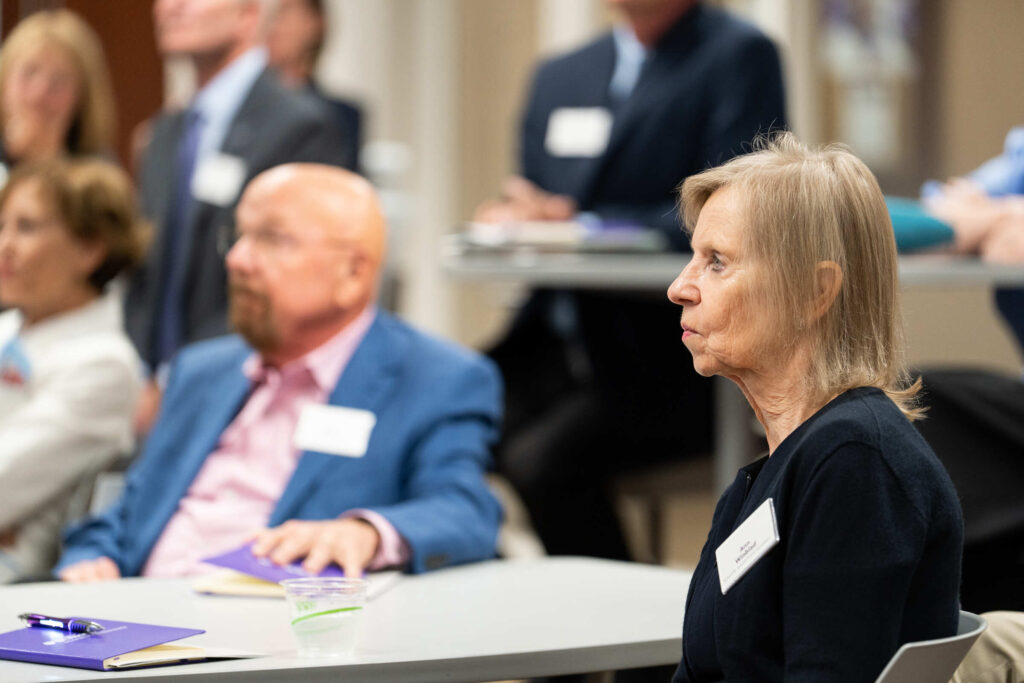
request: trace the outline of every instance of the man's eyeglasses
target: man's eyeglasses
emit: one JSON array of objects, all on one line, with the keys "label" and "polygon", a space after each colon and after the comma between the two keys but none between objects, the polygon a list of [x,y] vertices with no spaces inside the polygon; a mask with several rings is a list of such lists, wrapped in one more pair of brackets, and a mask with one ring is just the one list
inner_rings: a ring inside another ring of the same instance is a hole
[{"label": "man's eyeglasses", "polygon": [[218,253],[222,257],[226,257],[229,251],[241,240],[246,240],[256,256],[261,259],[270,258],[284,258],[308,247],[319,249],[329,248],[334,249],[349,249],[352,245],[343,242],[318,240],[312,241],[303,240],[294,235],[269,229],[247,231],[241,232],[226,226],[219,231],[217,242]]}]

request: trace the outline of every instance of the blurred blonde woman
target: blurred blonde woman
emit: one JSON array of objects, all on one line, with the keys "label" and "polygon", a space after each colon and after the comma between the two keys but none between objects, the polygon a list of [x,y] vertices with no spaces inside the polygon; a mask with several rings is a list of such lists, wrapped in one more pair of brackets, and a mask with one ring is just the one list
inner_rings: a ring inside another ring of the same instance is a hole
[{"label": "blurred blonde woman", "polygon": [[4,42],[0,55],[0,159],[7,170],[22,161],[63,156],[109,154],[113,149],[116,114],[109,72],[102,47],[96,34],[81,18],[67,10],[39,11],[27,17],[16,26]]},{"label": "blurred blonde woman", "polygon": [[100,160],[48,160],[21,163],[0,192],[0,304],[10,308],[0,318],[0,583],[47,575],[57,556],[60,530],[67,520],[69,500],[81,486],[90,484],[96,472],[132,447],[131,417],[140,388],[140,361],[122,329],[121,307],[115,297],[105,293],[108,283],[121,272],[136,265],[142,256],[144,229],[137,212],[131,183],[120,169]]}]

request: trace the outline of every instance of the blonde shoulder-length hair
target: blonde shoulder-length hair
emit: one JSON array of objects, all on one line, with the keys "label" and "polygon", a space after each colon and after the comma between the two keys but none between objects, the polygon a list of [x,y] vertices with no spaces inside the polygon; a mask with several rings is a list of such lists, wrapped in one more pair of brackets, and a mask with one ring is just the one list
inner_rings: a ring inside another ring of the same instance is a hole
[{"label": "blonde shoulder-length hair", "polygon": [[[744,247],[753,260],[763,266],[763,284],[753,296],[777,316],[778,329],[793,329],[792,344],[804,334],[811,340],[811,366],[807,390],[822,401],[849,389],[866,386],[880,388],[911,421],[924,414],[917,401],[920,381],[909,384],[904,358],[905,345],[899,301],[898,262],[893,230],[881,189],[869,168],[841,144],[812,149],[801,144],[791,132],[757,139],[752,152],[686,179],[681,191],[682,213],[687,230],[692,233],[704,204],[714,192],[727,187],[738,196],[746,225]],[[841,287],[833,303],[820,318],[813,313],[818,291],[818,263],[831,261],[842,271]]]},{"label": "blonde shoulder-length hair", "polygon": [[116,109],[108,66],[100,40],[91,27],[77,15],[65,9],[39,11],[30,15],[16,25],[5,41],[0,52],[0,92],[3,92],[14,65],[31,53],[42,48],[55,47],[67,54],[77,66],[81,80],[81,93],[78,108],[66,137],[66,150],[73,155],[107,154],[113,150],[116,121]]}]

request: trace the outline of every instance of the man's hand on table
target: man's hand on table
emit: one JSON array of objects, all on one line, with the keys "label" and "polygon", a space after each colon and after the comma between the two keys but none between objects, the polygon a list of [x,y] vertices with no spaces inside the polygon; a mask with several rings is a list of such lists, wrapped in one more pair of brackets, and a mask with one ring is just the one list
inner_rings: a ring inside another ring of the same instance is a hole
[{"label": "man's hand on table", "polygon": [[304,557],[303,569],[316,575],[332,562],[341,566],[348,577],[359,577],[372,560],[379,546],[380,537],[373,525],[361,519],[346,518],[338,520],[313,521],[291,520],[277,527],[263,530],[256,535],[252,550],[255,555],[268,558],[275,563],[283,565]]},{"label": "man's hand on table", "polygon": [[85,560],[69,566],[58,572],[61,580],[73,583],[84,583],[117,579],[121,577],[120,572],[115,562],[106,556],[91,560]]},{"label": "man's hand on table", "polygon": [[519,176],[511,176],[503,182],[501,198],[486,201],[477,208],[474,214],[474,220],[480,222],[551,221],[562,221],[571,219],[578,211],[575,202],[570,196],[553,194],[543,190],[528,180]]}]

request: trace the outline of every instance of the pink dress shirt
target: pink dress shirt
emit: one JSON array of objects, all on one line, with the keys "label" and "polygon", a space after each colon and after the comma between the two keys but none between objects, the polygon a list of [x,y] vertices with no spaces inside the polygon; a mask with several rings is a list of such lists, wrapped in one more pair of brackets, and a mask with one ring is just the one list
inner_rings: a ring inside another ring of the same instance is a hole
[{"label": "pink dress shirt", "polygon": [[[216,568],[201,562],[201,558],[232,550],[246,542],[258,530],[265,527],[302,454],[291,441],[303,405],[325,402],[375,318],[375,309],[369,306],[359,317],[318,348],[280,368],[266,366],[256,352],[246,360],[242,369],[254,388],[240,412],[223,433],[215,451],[206,460],[152,550],[141,574],[148,577],[176,577],[203,574]],[[401,564],[408,560],[408,548],[392,525],[378,513],[363,509],[347,511],[342,517],[358,517],[374,525],[382,540],[369,568],[374,569]]]}]

